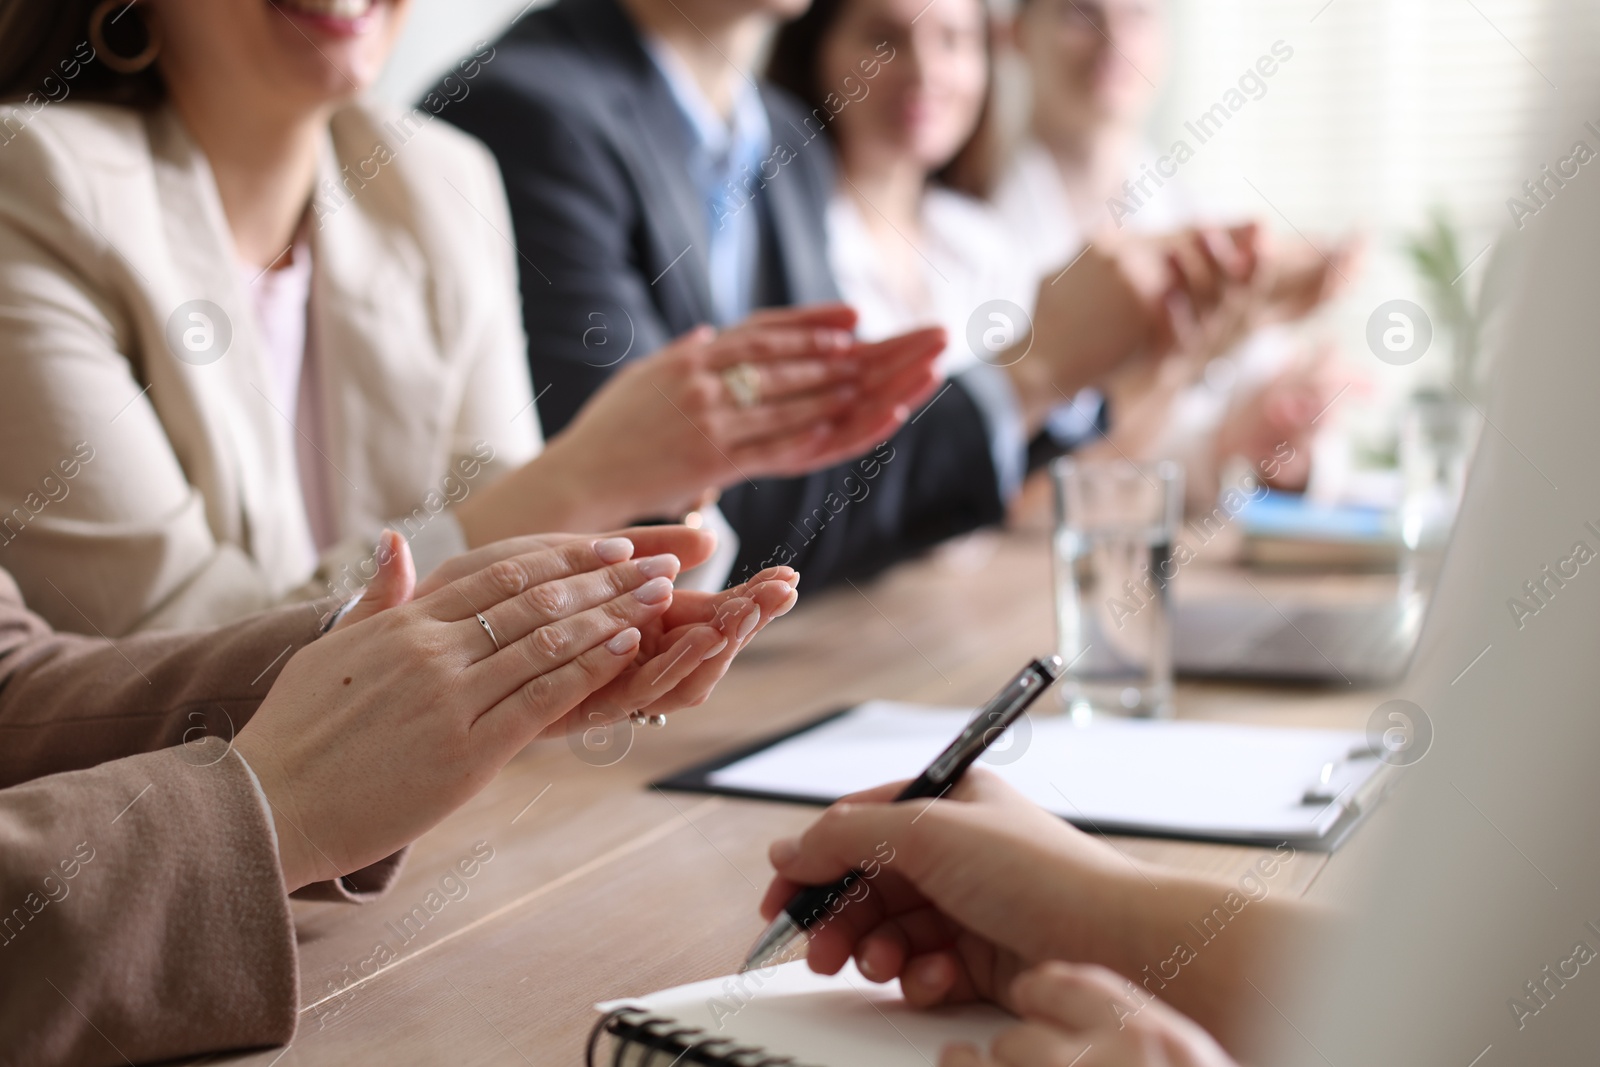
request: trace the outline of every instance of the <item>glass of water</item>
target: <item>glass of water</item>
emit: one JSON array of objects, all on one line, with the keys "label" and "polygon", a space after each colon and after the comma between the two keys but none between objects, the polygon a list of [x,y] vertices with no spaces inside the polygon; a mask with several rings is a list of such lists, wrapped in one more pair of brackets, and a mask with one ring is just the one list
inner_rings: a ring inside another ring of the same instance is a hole
[{"label": "glass of water", "polygon": [[1080,460],[1068,457],[1052,464],[1056,503],[1056,523],[1053,549],[1059,654],[1067,667],[1060,696],[1075,719],[1085,720],[1097,712],[1140,717],[1169,717],[1172,713],[1172,654],[1170,586],[1176,572],[1172,546],[1180,524],[1184,490],[1182,469],[1173,461],[1139,464],[1123,460]]}]

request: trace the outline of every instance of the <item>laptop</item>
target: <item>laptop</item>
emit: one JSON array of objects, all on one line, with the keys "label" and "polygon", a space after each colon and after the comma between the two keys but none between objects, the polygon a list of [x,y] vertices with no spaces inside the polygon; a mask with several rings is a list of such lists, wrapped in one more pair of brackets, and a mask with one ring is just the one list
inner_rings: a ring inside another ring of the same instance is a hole
[{"label": "laptop", "polygon": [[1424,605],[1415,597],[1338,604],[1283,601],[1272,604],[1257,594],[1249,598],[1176,599],[1173,608],[1174,667],[1179,674],[1209,677],[1369,685],[1393,682],[1404,674],[1414,651]]}]

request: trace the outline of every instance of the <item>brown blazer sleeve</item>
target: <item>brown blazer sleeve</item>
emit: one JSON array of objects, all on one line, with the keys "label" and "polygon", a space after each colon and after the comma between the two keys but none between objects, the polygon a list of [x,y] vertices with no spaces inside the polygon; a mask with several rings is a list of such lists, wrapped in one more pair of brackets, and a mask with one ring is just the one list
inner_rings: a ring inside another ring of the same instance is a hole
[{"label": "brown blazer sleeve", "polygon": [[41,776],[91,767],[108,760],[214,737],[229,741],[251,716],[289,658],[316,637],[331,602],[305,603],[267,611],[215,630],[142,634],[113,641],[52,632],[47,622],[25,609],[14,581],[0,569],[0,788]]},{"label": "brown blazer sleeve", "polygon": [[[289,658],[316,637],[333,602],[306,603],[271,610],[215,630],[142,634],[114,641],[53,633],[47,622],[25,609],[14,581],[0,569],[0,789],[43,776],[92,767],[107,761],[179,745],[194,747],[211,737],[229,742],[254,713]],[[340,879],[304,887],[294,895],[307,899],[365,901],[383,893],[396,877],[403,853]]]},{"label": "brown blazer sleeve", "polygon": [[120,759],[92,769],[47,777],[0,791],[0,1032],[0,1065],[141,1063],[217,1050],[287,1043],[295,1032],[299,990],[294,932],[275,851],[261,806],[242,762],[221,739],[210,738],[189,746]]}]

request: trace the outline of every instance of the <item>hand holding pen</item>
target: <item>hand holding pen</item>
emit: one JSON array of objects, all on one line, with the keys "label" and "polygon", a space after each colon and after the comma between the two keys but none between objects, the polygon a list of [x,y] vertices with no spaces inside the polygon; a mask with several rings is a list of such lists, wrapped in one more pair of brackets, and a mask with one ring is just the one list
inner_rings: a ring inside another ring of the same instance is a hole
[{"label": "hand holding pen", "polygon": [[876,870],[839,912],[810,932],[803,952],[813,972],[835,974],[853,958],[862,975],[875,982],[899,980],[906,999],[914,1008],[977,999],[1002,1000],[1012,977],[1047,958],[1086,959],[1089,948],[1080,937],[1086,916],[1097,926],[1121,901],[1098,891],[1107,878],[1149,889],[1100,838],[1087,835],[1023,797],[994,774],[976,768],[938,802],[893,803],[902,782],[852,796],[795,838],[775,841],[768,854],[777,872],[761,904],[762,916],[777,916],[800,887],[833,881],[849,868]]},{"label": "hand holding pen", "polygon": [[[916,778],[895,795],[895,802],[942,797],[954,788],[974,761],[993,744],[1060,675],[1062,667],[1059,657],[1052,656],[1045,660],[1032,660],[997,694],[970,719],[958,737]],[[829,917],[846,909],[863,874],[852,868],[831,884],[811,885],[793,893],[752,948],[741,970],[759,968],[782,954],[794,941],[825,923]]]}]

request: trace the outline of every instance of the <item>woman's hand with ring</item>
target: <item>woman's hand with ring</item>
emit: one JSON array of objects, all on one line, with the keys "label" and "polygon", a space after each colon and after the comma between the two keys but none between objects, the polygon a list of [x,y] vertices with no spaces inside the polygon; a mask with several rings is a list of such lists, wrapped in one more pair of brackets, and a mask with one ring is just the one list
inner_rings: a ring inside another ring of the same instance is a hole
[{"label": "woman's hand with ring", "polygon": [[[788,612],[797,601],[798,572],[783,565],[764,570],[737,586],[717,593],[677,590],[670,608],[641,628],[641,642],[633,667],[585,700],[557,729],[586,729],[615,722],[633,711],[654,717],[703,703],[741,649],[774,619]],[[514,538],[477,549],[446,562],[418,586],[419,597],[496,561],[581,541],[595,542],[597,536],[560,533]],[[706,561],[714,550],[715,538],[707,532],[673,524],[629,528],[598,536],[604,539],[624,539],[635,545],[635,556],[673,555],[685,570]]]},{"label": "woman's hand with ring", "polygon": [[875,344],[858,343],[851,334],[856,313],[841,304],[762,312],[720,334],[706,327],[692,331],[658,352],[622,367],[536,461],[464,502],[456,511],[473,545],[530,532],[533,507],[550,507],[578,528],[602,528],[648,516],[683,514],[708,488],[719,489],[758,477],[800,475],[859,455],[891,435],[937,387],[934,363],[945,342],[942,329],[923,330]]},{"label": "woman's hand with ring", "polygon": [[[637,663],[644,631],[670,610],[679,560],[668,554],[635,559],[628,539],[583,539],[498,561],[409,602],[413,581],[409,549],[399,535],[387,533],[378,578],[337,629],[295,654],[234,746],[255,772],[272,809],[287,889],[358,870],[400,849],[480,790],[516,751]],[[498,652],[476,619],[480,613],[489,620],[502,645]]]}]

